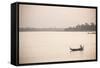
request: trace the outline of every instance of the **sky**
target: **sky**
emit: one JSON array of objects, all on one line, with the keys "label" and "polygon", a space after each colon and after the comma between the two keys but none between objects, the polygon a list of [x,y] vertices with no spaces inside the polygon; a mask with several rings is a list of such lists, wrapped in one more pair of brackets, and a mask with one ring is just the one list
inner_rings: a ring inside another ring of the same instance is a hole
[{"label": "sky", "polygon": [[92,21],[92,23],[96,23],[96,10],[93,8],[82,8],[68,7],[64,7],[48,6],[32,5],[20,5],[19,10],[19,27],[24,28],[64,28],[72,26],[76,26],[78,24],[82,24],[86,23],[90,24]]}]

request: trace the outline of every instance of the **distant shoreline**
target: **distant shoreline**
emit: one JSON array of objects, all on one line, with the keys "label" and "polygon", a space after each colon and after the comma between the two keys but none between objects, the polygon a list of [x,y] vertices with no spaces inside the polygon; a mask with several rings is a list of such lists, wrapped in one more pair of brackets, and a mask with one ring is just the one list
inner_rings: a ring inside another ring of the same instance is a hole
[{"label": "distant shoreline", "polygon": [[21,32],[25,32],[30,31],[28,32],[33,31],[55,31],[59,32],[57,31],[66,32],[93,32],[94,31],[95,32],[97,30],[74,30],[76,29],[72,30],[65,30],[65,28],[19,28],[20,33]]}]

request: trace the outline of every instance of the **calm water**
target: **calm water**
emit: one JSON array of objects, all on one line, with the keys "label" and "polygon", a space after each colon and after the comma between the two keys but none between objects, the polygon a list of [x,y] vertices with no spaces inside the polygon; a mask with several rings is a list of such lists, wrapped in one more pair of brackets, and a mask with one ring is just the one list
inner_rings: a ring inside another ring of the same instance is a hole
[{"label": "calm water", "polygon": [[[96,35],[94,34],[89,34],[86,32],[20,32],[19,35],[19,40],[20,38],[19,45],[19,51],[20,49],[19,54],[20,54],[19,57],[19,63],[35,63],[46,62],[61,61],[68,61],[83,60],[95,59],[96,57]],[[72,48],[79,48],[80,46],[81,43],[84,47],[84,50],[83,51],[71,52],[69,48],[71,47]]]}]

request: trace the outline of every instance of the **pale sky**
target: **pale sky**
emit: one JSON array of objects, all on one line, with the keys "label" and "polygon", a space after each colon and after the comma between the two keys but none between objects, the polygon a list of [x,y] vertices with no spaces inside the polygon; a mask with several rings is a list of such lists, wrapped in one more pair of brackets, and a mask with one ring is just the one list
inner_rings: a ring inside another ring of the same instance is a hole
[{"label": "pale sky", "polygon": [[20,5],[19,10],[19,23],[20,27],[24,27],[37,28],[63,28],[71,26],[76,26],[74,25],[88,23],[90,24],[91,22],[96,23],[96,9],[92,8],[82,8],[68,7],[64,7],[48,6],[32,5]]}]

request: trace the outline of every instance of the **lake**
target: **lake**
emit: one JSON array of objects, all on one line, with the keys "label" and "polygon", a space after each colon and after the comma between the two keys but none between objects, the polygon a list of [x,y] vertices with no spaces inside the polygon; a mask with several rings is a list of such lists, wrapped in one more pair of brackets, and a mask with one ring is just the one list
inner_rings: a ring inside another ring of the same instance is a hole
[{"label": "lake", "polygon": [[[34,63],[49,62],[66,61],[84,60],[89,60],[96,59],[96,34],[88,34],[88,32],[61,32],[45,31],[34,31],[30,32],[19,32],[19,62],[20,64],[27,63]],[[84,45],[84,50],[82,51],[70,51],[70,48],[79,48],[81,44],[83,47]]]}]

